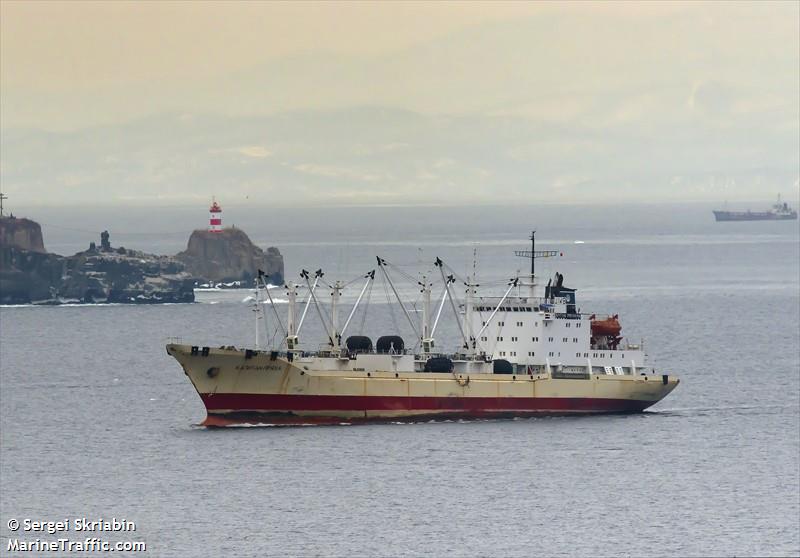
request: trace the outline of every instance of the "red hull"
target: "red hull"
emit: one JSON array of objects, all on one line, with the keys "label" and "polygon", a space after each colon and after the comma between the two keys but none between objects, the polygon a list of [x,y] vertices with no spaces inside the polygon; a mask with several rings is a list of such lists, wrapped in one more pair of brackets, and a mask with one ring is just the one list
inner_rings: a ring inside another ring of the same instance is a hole
[{"label": "red hull", "polygon": [[[350,396],[318,395],[233,394],[217,394],[201,394],[209,415],[204,424],[208,426],[221,426],[244,423],[295,424],[339,423],[385,421],[414,421],[449,418],[496,418],[583,413],[622,413],[639,412],[652,405],[655,401],[621,399],[583,398],[455,397]],[[402,413],[409,412],[407,416],[375,416],[382,412]],[[347,418],[336,415],[347,412]]]}]

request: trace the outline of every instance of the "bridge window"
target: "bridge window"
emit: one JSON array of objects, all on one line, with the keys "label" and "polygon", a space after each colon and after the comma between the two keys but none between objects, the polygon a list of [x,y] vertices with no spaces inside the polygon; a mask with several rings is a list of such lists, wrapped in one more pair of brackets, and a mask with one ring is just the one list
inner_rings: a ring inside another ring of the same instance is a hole
[{"label": "bridge window", "polygon": [[548,341],[551,342],[553,341],[553,337],[548,337]]},{"label": "bridge window", "polygon": [[497,341],[501,342],[502,340],[503,342],[503,337],[497,337]]},{"label": "bridge window", "polygon": [[532,341],[534,342],[538,342],[538,337],[532,337]]}]

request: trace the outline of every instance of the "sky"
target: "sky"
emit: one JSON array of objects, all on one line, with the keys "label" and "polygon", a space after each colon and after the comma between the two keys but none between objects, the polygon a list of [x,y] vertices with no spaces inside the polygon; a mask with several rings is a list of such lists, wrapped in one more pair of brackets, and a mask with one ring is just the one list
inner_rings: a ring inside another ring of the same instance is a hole
[{"label": "sky", "polygon": [[100,205],[205,203],[212,195],[230,202],[292,205],[363,204],[614,203],[621,201],[677,201],[772,200],[777,192],[796,200],[800,185],[800,2],[534,3],[458,2],[20,2],[0,0],[0,185],[9,198],[24,206],[95,203]]}]

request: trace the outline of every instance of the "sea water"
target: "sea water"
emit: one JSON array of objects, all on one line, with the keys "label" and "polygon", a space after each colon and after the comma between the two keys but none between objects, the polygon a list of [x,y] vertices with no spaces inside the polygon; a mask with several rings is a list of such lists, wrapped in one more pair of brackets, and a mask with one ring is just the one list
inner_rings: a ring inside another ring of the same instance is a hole
[{"label": "sea water", "polygon": [[[679,388],[647,412],[634,415],[313,427],[203,428],[204,408],[187,378],[163,348],[171,335],[191,344],[253,346],[255,330],[251,303],[230,299],[190,305],[25,307],[0,308],[0,538],[4,553],[10,538],[56,540],[60,535],[9,530],[8,520],[121,519],[135,522],[135,532],[91,533],[109,541],[146,541],[146,556],[661,556],[800,555],[800,236],[797,222],[714,223],[709,206],[676,206],[278,209],[234,208],[225,215],[261,246],[276,245],[284,253],[287,279],[300,281],[299,271],[323,269],[325,282],[352,281],[343,301],[347,312],[379,255],[393,265],[388,269],[414,320],[419,319],[418,270],[441,280],[432,262],[439,256],[460,279],[475,271],[485,293],[502,294],[509,278],[530,265],[512,252],[529,248],[530,229],[537,228],[537,249],[555,250],[564,255],[536,262],[542,282],[558,270],[575,289],[582,312],[619,313],[624,335],[644,342],[655,372],[680,376]],[[63,254],[83,250],[97,230],[110,229],[112,244],[161,253],[177,253],[204,216],[174,209],[120,213],[87,211],[79,225],[40,210],[47,248]],[[399,334],[412,344],[415,335],[380,274],[347,334]],[[444,308],[439,346],[455,348],[459,334],[448,306]],[[313,308],[301,333],[308,350],[324,342]],[[264,336],[276,336],[278,327],[268,312]],[[61,535],[83,540],[86,532]]]}]

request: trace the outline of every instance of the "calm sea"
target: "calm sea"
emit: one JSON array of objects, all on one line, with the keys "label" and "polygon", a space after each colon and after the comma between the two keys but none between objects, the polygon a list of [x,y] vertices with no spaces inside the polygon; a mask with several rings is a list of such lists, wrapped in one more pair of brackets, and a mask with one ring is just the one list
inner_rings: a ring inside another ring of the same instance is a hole
[{"label": "calm sea", "polygon": [[[525,263],[512,250],[527,248],[530,229],[537,228],[537,248],[561,251],[564,256],[536,262],[543,277],[562,271],[567,286],[577,288],[581,310],[620,313],[624,336],[643,338],[655,370],[681,376],[681,386],[648,413],[622,416],[319,427],[201,428],[205,409],[178,366],[163,350],[169,335],[200,345],[253,345],[254,327],[252,308],[243,302],[142,307],[124,306],[5,307],[0,309],[0,543],[6,556],[8,540],[85,540],[87,533],[11,533],[7,521],[118,518],[136,522],[135,533],[88,533],[104,540],[146,541],[146,556],[787,556],[800,556],[800,235],[797,222],[714,223],[709,205],[594,207],[561,206],[454,208],[226,209],[225,222],[242,227],[259,246],[277,245],[285,255],[287,279],[322,267],[326,280],[354,280],[374,267],[375,255],[397,264],[394,280],[411,301],[419,294],[411,279],[439,256],[462,276],[475,268],[487,291],[496,292]],[[110,230],[112,244],[168,254],[183,249],[190,229],[203,226],[206,214],[201,210],[87,210],[74,217],[51,209],[24,212],[44,223],[45,245],[64,254],[84,249],[99,230]],[[375,283],[365,315],[357,314],[351,333],[412,335],[400,308],[388,302],[382,283]],[[310,349],[323,340],[312,312],[302,334]],[[457,332],[446,308],[441,343],[454,346]],[[361,279],[351,285],[349,301],[357,295]]]}]

